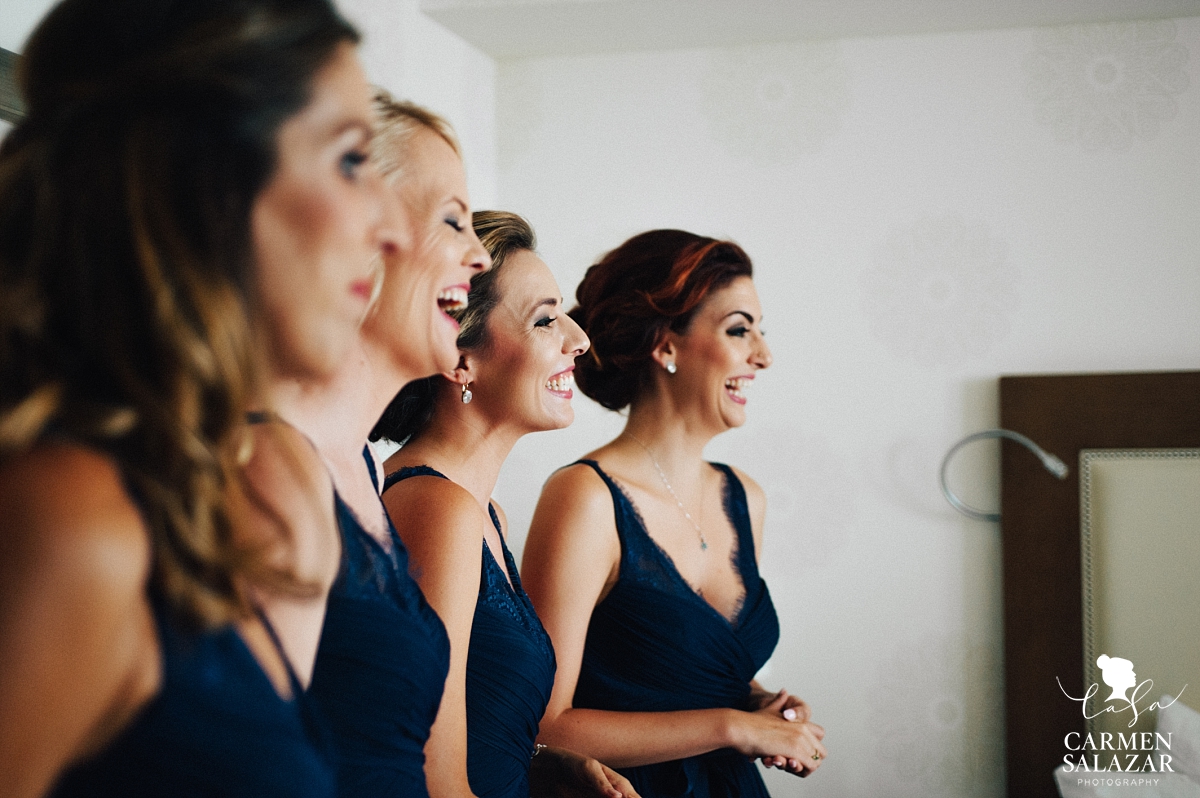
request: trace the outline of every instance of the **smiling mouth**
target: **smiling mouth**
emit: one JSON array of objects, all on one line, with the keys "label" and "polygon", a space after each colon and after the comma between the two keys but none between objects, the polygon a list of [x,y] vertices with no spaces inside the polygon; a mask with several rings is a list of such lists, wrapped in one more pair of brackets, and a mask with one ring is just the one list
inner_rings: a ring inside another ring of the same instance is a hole
[{"label": "smiling mouth", "polygon": [[463,286],[454,286],[441,290],[437,297],[437,303],[440,310],[447,313],[463,310],[468,307],[468,289]]},{"label": "smiling mouth", "polygon": [[555,395],[567,398],[573,398],[573,389],[575,382],[572,370],[554,375],[545,384],[546,389]]},{"label": "smiling mouth", "polygon": [[740,404],[745,404],[746,402],[744,391],[752,382],[752,378],[740,377],[729,379],[725,381],[725,387],[727,392],[734,401]]}]

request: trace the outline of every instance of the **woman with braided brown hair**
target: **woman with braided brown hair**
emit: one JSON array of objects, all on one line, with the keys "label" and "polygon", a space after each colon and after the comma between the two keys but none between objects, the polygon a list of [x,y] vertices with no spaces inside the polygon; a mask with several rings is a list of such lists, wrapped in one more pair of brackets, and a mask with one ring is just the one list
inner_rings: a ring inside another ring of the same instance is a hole
[{"label": "woman with braided brown hair", "polygon": [[738,245],[677,230],[655,230],[633,237],[590,268],[576,292],[579,304],[570,312],[592,339],[592,353],[580,359],[575,373],[580,390],[610,410],[629,409],[622,435],[551,477],[544,487],[526,544],[523,567],[529,593],[555,645],[560,667],[541,733],[546,742],[571,748],[611,763],[647,798],[765,796],[767,791],[752,759],[806,776],[826,757],[821,728],[809,722],[808,705],[784,691],[769,693],[752,680],[779,640],[779,623],[757,565],[765,510],[764,491],[740,470],[703,460],[703,449],[714,436],[745,423],[747,386],[772,360],[760,326],[762,314],[749,259]]},{"label": "woman with braided brown hair", "polygon": [[372,121],[368,88],[352,48],[358,36],[326,0],[65,0],[39,25],[26,48],[20,75],[28,113],[0,148],[0,672],[0,795],[73,795],[171,796],[331,796],[334,777],[316,742],[302,696],[338,556],[331,490],[324,468],[307,442],[282,424],[245,426],[246,411],[275,409],[288,388],[330,371],[352,344],[373,288],[369,261],[387,244],[387,195],[366,160]]}]

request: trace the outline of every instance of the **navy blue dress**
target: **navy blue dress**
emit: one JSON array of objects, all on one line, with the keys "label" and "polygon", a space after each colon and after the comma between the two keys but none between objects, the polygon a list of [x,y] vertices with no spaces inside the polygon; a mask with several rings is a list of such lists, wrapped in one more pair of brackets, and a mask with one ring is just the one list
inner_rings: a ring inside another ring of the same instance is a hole
[{"label": "navy blue dress", "polygon": [[[499,534],[511,587],[484,540],[482,546],[482,568],[469,645],[466,678],[466,700],[468,747],[467,758],[468,780],[473,793],[480,798],[529,798],[528,776],[536,735],[553,687],[556,666],[552,644],[520,582],[516,564],[505,543],[503,532],[494,509],[489,503],[489,514]],[[424,475],[447,478],[428,466],[406,467],[388,476],[384,490],[406,478]]]},{"label": "navy blue dress", "polygon": [[[746,594],[732,622],[712,607],[681,577],[669,556],[651,539],[639,514],[621,487],[592,460],[581,460],[603,479],[612,495],[621,552],[618,580],[608,594],[595,608],[590,620],[573,707],[627,712],[657,712],[717,708],[749,709],[750,681],[770,656],[779,638],[778,620],[766,585],[758,572],[744,487],[728,465],[709,464],[725,474],[724,509],[737,534],[732,563],[741,577]],[[644,798],[691,796],[698,798],[745,798],[768,795],[756,764],[732,749],[721,749],[699,756],[621,770]]]},{"label": "navy blue dress", "polygon": [[322,732],[297,679],[287,664],[294,700],[282,700],[237,631],[229,626],[208,632],[190,633],[173,621],[163,603],[151,595],[163,665],[161,689],[106,750],[66,772],[52,793],[55,798],[160,798],[164,796],[195,798],[214,796],[294,798],[334,798],[334,769],[322,752]]},{"label": "navy blue dress", "polygon": [[[423,750],[439,706],[449,665],[449,642],[442,623],[410,575],[407,552],[389,520],[389,546],[385,547],[363,528],[348,505],[337,496],[337,515],[343,550],[341,570],[331,590],[310,690],[332,729],[340,796],[427,798]],[[367,465],[375,482],[374,463],[365,449]]]}]

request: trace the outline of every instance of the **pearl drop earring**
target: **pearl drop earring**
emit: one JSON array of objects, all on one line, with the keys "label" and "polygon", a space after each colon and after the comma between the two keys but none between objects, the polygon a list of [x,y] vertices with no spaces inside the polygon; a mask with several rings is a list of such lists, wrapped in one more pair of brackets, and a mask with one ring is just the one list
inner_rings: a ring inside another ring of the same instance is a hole
[{"label": "pearl drop earring", "polygon": [[468,404],[472,401],[473,395],[472,391],[469,389],[470,381],[462,385],[462,391],[461,400],[463,404]]},{"label": "pearl drop earring", "polygon": [[670,374],[674,374],[677,372],[677,368],[675,362],[669,360],[665,365],[665,370]]}]

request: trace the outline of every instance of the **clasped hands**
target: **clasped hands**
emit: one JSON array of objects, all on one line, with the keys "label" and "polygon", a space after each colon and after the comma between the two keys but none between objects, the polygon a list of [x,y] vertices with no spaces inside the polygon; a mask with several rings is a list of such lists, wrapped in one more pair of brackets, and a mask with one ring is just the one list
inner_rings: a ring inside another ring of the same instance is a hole
[{"label": "clasped hands", "polygon": [[[802,777],[810,775],[824,762],[828,754],[823,742],[825,731],[823,727],[811,721],[811,709],[806,702],[784,690],[772,693],[758,689],[752,694],[751,705],[759,707],[750,713],[755,728],[754,742],[748,752],[749,758],[760,760],[764,766],[778,768]],[[765,751],[780,752],[769,755]]]}]

